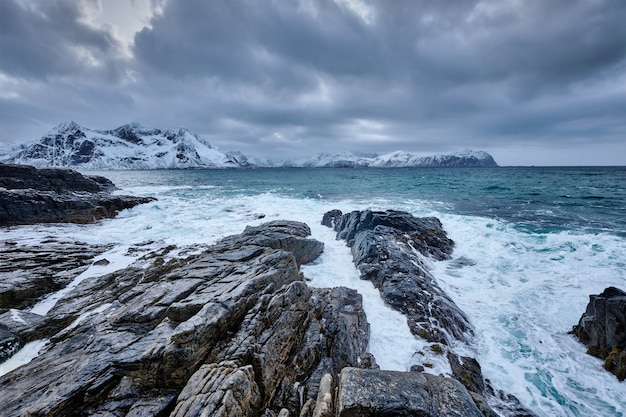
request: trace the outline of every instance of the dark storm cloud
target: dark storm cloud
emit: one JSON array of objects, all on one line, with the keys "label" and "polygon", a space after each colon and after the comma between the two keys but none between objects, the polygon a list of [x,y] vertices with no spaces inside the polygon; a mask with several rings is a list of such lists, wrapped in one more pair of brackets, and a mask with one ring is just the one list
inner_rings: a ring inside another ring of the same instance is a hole
[{"label": "dark storm cloud", "polygon": [[[15,94],[0,94],[0,108],[30,108],[44,119],[64,113],[33,104],[68,90],[67,118],[94,121],[95,115],[84,110],[85,104],[98,112],[103,124],[114,119],[123,124],[131,119],[162,127],[183,125],[206,136],[221,147],[264,156],[300,156],[322,151],[358,150],[384,152],[400,149],[416,151],[446,151],[465,147],[500,150],[504,156],[508,145],[540,149],[547,141],[551,150],[576,144],[607,145],[605,153],[614,155],[626,138],[626,24],[626,3],[621,0],[484,1],[386,0],[170,0],[135,37],[130,56],[124,56],[121,43],[110,29],[86,24],[80,1],[0,1],[0,81],[14,88]],[[81,102],[81,91],[92,97]]]},{"label": "dark storm cloud", "polygon": [[0,71],[8,75],[24,79],[45,79],[56,76],[64,76],[91,71],[105,72],[115,70],[111,63],[115,61],[120,45],[107,30],[93,28],[81,21],[82,15],[79,1],[57,0],[31,2],[0,1]]}]

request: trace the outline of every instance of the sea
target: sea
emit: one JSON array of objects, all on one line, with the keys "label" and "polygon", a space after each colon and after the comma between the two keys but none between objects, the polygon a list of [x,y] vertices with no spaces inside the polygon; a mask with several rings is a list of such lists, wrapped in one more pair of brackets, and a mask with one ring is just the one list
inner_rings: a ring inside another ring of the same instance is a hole
[{"label": "sea", "polygon": [[[477,358],[484,376],[496,387],[511,393],[538,416],[626,416],[626,384],[603,369],[603,361],[586,354],[586,348],[568,333],[578,322],[592,294],[598,294],[610,285],[626,290],[626,167],[502,167],[498,168],[283,168],[261,169],[125,171],[85,172],[108,177],[120,188],[116,193],[155,197],[159,200],[121,212],[117,217],[89,225],[37,225],[0,229],[0,240],[36,244],[51,239],[115,244],[114,248],[101,256],[112,262],[105,267],[94,265],[72,283],[73,287],[81,280],[124,267],[134,260],[127,248],[173,245],[193,251],[199,245],[210,244],[227,235],[241,233],[246,226],[281,219],[303,221],[311,227],[312,237],[325,243],[325,251],[318,260],[301,268],[310,285],[320,287],[347,286],[360,291],[372,330],[369,349],[382,369],[407,370],[413,365],[428,362],[427,372],[448,375],[450,371],[445,359],[429,351],[427,344],[411,336],[404,316],[386,306],[370,282],[360,280],[348,247],[328,228],[319,224],[326,210],[404,210],[416,216],[437,216],[456,245],[451,261],[427,261],[433,275],[441,287],[467,315],[476,332],[471,343],[450,346],[455,352]],[[48,343],[40,340],[23,351],[4,371],[28,360]],[[32,309],[44,315],[63,294],[50,296]]]}]

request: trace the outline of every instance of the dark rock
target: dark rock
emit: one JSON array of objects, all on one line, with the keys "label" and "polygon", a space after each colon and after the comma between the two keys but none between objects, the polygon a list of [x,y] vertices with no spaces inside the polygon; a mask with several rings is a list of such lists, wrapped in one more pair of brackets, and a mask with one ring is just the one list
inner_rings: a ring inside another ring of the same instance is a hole
[{"label": "dark rock", "polygon": [[[176,416],[213,415],[236,416],[259,415],[298,415],[305,404],[315,405],[322,377],[328,373],[336,379],[342,368],[362,364],[368,342],[368,327],[359,294],[347,288],[311,289],[304,282],[294,255],[288,251],[250,243],[272,241],[266,236],[278,236],[282,242],[302,235],[307,230],[300,223],[272,222],[248,234],[248,240],[238,237],[227,238],[199,254],[180,259],[151,258],[151,263],[146,266],[146,258],[126,269],[97,278],[87,278],[54,306],[36,330],[41,338],[51,338],[48,347],[40,356],[0,378],[0,400],[3,416],[115,415]],[[304,242],[292,242],[294,248],[302,252],[301,259],[307,258]]]},{"label": "dark rock", "polygon": [[89,266],[93,258],[111,248],[106,245],[89,245],[85,243],[77,242],[58,241],[54,239],[49,239],[35,245],[27,245],[8,243],[0,244],[0,273],[3,277],[0,281],[0,314],[10,309],[23,309],[32,306],[44,295],[64,287]]},{"label": "dark rock", "polygon": [[23,341],[16,336],[4,325],[0,323],[0,363],[4,362],[17,352],[23,345]]},{"label": "dark rock", "polygon": [[485,391],[485,386],[480,365],[476,359],[464,356],[459,356],[448,351],[448,358],[454,377],[458,380],[471,392],[481,394]]},{"label": "dark rock", "polygon": [[0,226],[9,225],[60,222],[89,223],[103,218],[114,217],[119,211],[152,201],[154,198],[111,195],[111,191],[116,188],[110,181],[102,177],[88,177],[69,169],[39,169],[29,166],[0,164]]},{"label": "dark rock", "polygon": [[[360,271],[362,279],[370,280],[380,292],[382,297],[390,306],[406,315],[410,330],[415,336],[437,343],[430,346],[433,351],[442,353],[445,349],[455,379],[462,383],[469,392],[476,405],[485,416],[498,415],[489,406],[485,397],[497,404],[497,410],[505,415],[528,416],[534,415],[524,408],[516,397],[501,391],[497,391],[484,381],[479,363],[473,358],[458,356],[448,348],[444,349],[439,343],[450,346],[454,340],[469,344],[474,333],[466,316],[439,286],[423,261],[423,256],[438,260],[449,259],[455,243],[448,238],[439,220],[435,218],[416,218],[408,213],[396,211],[356,211],[343,215],[335,209],[324,216],[323,224],[334,225],[338,238],[343,239],[351,246],[355,264]],[[410,369],[415,375],[425,371],[424,366],[414,365]],[[402,415],[423,415],[402,411],[396,411]],[[365,415],[388,415],[384,414],[372,414],[364,411]]]},{"label": "dark rock", "polygon": [[337,417],[348,417],[389,416],[458,417],[484,417],[465,388],[457,380],[422,373],[370,370],[351,368],[345,368],[341,373],[338,391]]},{"label": "dark rock", "polygon": [[608,287],[600,295],[590,295],[590,299],[585,312],[581,317],[578,324],[574,327],[572,332],[587,346],[589,354],[605,360],[605,368],[616,375],[621,382],[626,378],[626,292],[614,287]]},{"label": "dark rock", "polygon": [[340,210],[334,209],[324,214],[323,217],[321,224],[323,225],[334,229],[341,219],[343,214]]},{"label": "dark rock", "polygon": [[[448,259],[453,249],[453,241],[448,238],[439,220],[434,218],[415,218],[410,213],[395,211],[368,211],[356,211],[343,215],[339,221],[334,220],[338,238],[343,239],[351,246],[355,264],[360,271],[363,279],[369,280],[380,290],[382,298],[392,307],[406,315],[411,332],[415,335],[433,342],[448,344],[451,338],[466,342],[472,334],[472,328],[465,315],[438,285],[419,255],[428,256],[438,260]],[[327,218],[337,219],[340,212],[336,210],[328,213]]]},{"label": "dark rock", "polygon": [[247,226],[242,234],[229,237],[224,239],[223,242],[234,245],[243,244],[255,245],[274,248],[275,249],[283,249],[293,253],[299,265],[308,263],[317,258],[323,251],[324,243],[311,239],[306,239],[306,237],[311,235],[310,228],[304,223],[289,221],[279,221],[268,222],[261,226]]}]

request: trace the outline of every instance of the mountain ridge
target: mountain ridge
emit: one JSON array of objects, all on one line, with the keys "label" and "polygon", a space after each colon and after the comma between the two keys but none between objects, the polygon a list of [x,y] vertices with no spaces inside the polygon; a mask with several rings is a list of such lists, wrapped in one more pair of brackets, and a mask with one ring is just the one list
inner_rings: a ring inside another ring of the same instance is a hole
[{"label": "mountain ridge", "polygon": [[222,151],[200,136],[185,128],[165,129],[147,127],[137,123],[126,124],[110,130],[98,130],[86,128],[73,121],[67,121],[53,128],[38,141],[20,145],[0,155],[0,162],[45,167],[65,167],[92,170],[173,169],[208,168],[290,167],[333,167],[337,168],[362,167],[498,167],[491,155],[483,151],[464,150],[452,153],[423,156],[411,152],[395,151],[381,156],[359,152],[321,153],[306,159],[283,161],[277,163],[248,156],[239,151]]}]

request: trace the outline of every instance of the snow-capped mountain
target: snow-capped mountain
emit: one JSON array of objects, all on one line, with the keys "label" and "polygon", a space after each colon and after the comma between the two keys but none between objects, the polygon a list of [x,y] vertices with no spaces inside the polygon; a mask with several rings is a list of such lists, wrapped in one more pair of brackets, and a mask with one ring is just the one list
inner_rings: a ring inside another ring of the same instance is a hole
[{"label": "snow-capped mountain", "polygon": [[446,154],[441,154],[429,156],[420,156],[411,152],[398,151],[377,157],[371,162],[370,167],[497,167],[497,164],[491,155],[486,152],[482,151],[462,150],[462,151]]},{"label": "snow-capped mountain", "polygon": [[311,158],[302,160],[284,162],[281,166],[296,167],[333,167],[337,168],[360,167],[366,167],[370,165],[373,158],[378,155],[372,154],[366,154],[347,152],[335,154],[320,153]]},{"label": "snow-capped mountain", "polygon": [[74,122],[66,122],[57,126],[37,142],[16,148],[0,158],[1,162],[32,165],[39,167],[70,167],[86,169],[134,169],[187,168],[221,168],[244,167],[249,165],[246,156],[239,152],[223,152],[195,134],[185,128],[163,130],[145,127],[138,124],[128,124],[112,130],[94,130],[83,127]]},{"label": "snow-capped mountain", "polygon": [[326,153],[321,153],[310,159],[298,161],[290,161],[283,164],[283,166],[300,167],[497,167],[497,164],[491,155],[483,151],[479,151],[464,150],[455,153],[434,155],[430,156],[421,156],[417,154],[403,151],[397,151],[380,156],[363,154],[349,153],[330,154]]},{"label": "snow-capped mountain", "polygon": [[321,153],[309,159],[281,162],[251,158],[237,151],[223,152],[204,139],[184,128],[163,130],[130,123],[111,130],[94,130],[83,127],[74,122],[66,122],[57,126],[36,142],[19,146],[0,156],[0,162],[30,165],[38,167],[70,167],[88,170],[129,169],[229,168],[252,167],[363,167],[498,167],[492,156],[485,152],[466,150],[454,153],[429,156],[421,156],[411,152],[398,151],[383,155],[349,152],[333,154]]}]

